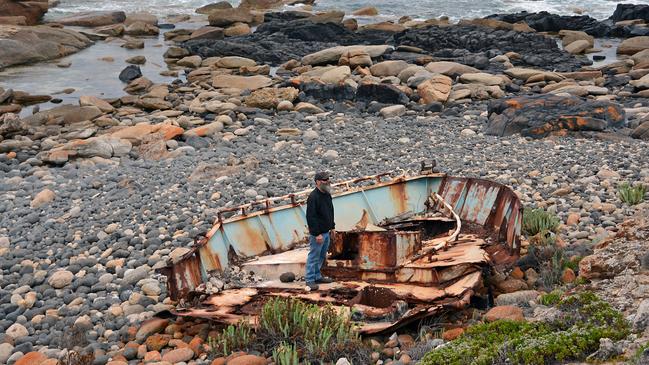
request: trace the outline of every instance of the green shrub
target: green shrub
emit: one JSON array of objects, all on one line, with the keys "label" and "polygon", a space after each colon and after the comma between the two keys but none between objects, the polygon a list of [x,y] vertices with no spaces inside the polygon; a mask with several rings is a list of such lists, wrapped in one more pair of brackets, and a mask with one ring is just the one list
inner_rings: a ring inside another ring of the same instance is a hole
[{"label": "green shrub", "polygon": [[556,289],[548,293],[541,295],[539,302],[541,304],[547,306],[551,306],[555,305],[559,303],[564,293],[560,289]]},{"label": "green shrub", "polygon": [[218,336],[208,338],[208,344],[214,357],[223,356],[227,356],[236,351],[246,351],[250,350],[256,339],[255,333],[247,321],[241,321],[237,326],[231,325],[222,330],[222,332]]},{"label": "green shrub", "polygon": [[421,362],[422,365],[456,365],[523,364],[535,365],[572,360],[582,360],[599,348],[599,339],[606,337],[615,341],[625,338],[630,332],[629,325],[622,315],[592,293],[585,292],[562,299],[555,305],[562,313],[554,322],[531,322],[503,320],[481,324],[471,327],[459,338],[448,343],[444,346],[428,353]]},{"label": "green shrub", "polygon": [[266,348],[275,348],[283,343],[293,343],[302,351],[304,359],[308,361],[335,361],[342,357],[346,357],[351,360],[356,359],[358,363],[365,363],[369,354],[360,340],[360,336],[348,315],[338,314],[332,306],[321,307],[295,299],[273,298],[266,303],[261,310],[257,335]]},{"label": "green shrub", "polygon": [[621,201],[631,206],[638,204],[644,201],[644,197],[647,191],[647,187],[643,184],[639,184],[633,187],[628,183],[625,182],[618,187],[618,195]]},{"label": "green shrub", "polygon": [[299,365],[299,355],[297,349],[295,345],[288,345],[285,343],[281,343],[277,348],[273,349],[272,357],[275,364],[280,365]]},{"label": "green shrub", "polygon": [[528,236],[535,236],[540,233],[544,235],[550,232],[557,233],[560,223],[559,218],[554,215],[549,213],[542,209],[537,209],[525,208],[523,214],[523,224],[522,229],[524,234]]}]

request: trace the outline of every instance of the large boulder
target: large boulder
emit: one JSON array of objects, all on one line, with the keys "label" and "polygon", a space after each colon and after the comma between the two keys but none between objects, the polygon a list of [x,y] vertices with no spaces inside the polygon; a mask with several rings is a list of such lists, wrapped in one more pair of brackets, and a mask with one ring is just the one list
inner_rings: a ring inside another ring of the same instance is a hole
[{"label": "large boulder", "polygon": [[26,25],[33,25],[37,24],[48,10],[48,0],[30,0],[26,1],[20,0],[0,0],[0,16],[5,17],[24,17],[24,21]]},{"label": "large boulder", "polygon": [[201,14],[208,15],[215,10],[226,9],[230,9],[234,7],[227,1],[219,1],[219,2],[208,4],[198,8],[195,11],[196,13]]},{"label": "large boulder", "polygon": [[456,62],[442,61],[432,62],[428,63],[425,67],[429,72],[443,74],[447,76],[453,77],[467,73],[477,73],[480,71],[473,67],[461,64]]},{"label": "large boulder", "polygon": [[42,61],[60,58],[79,51],[91,45],[92,41],[82,34],[73,30],[67,29],[54,28],[46,26],[35,26],[29,27],[0,25],[0,69],[9,66]]},{"label": "large boulder", "polygon": [[645,121],[645,122],[641,124],[637,127],[634,130],[631,135],[631,137],[644,140],[649,141],[649,121]]},{"label": "large boulder", "polygon": [[639,36],[635,37],[629,38],[625,40],[618,46],[617,51],[618,54],[622,54],[633,55],[646,49],[649,49],[649,36]]},{"label": "large boulder", "polygon": [[123,156],[128,154],[132,148],[132,144],[127,140],[101,136],[103,137],[93,137],[83,140],[74,140],[67,143],[62,146],[41,153],[40,158],[45,162],[56,164],[63,164],[73,158],[79,157],[84,158],[99,157],[106,158]]},{"label": "large boulder", "polygon": [[642,19],[649,22],[649,5],[643,4],[636,5],[634,4],[618,4],[613,14],[610,19],[616,22],[625,20],[629,20]]},{"label": "large boulder", "polygon": [[126,20],[126,14],[122,11],[93,11],[91,12],[86,12],[77,14],[59,19],[57,19],[57,23],[69,26],[96,27],[122,23]]},{"label": "large boulder", "polygon": [[360,53],[368,54],[370,58],[379,57],[392,48],[392,46],[386,45],[369,45],[365,46],[361,45],[356,45],[352,46],[340,46],[329,48],[304,56],[301,61],[306,65],[318,65],[330,63],[337,63],[343,54],[350,54],[354,55]]},{"label": "large boulder", "polygon": [[229,26],[233,24],[238,22],[250,24],[254,22],[255,17],[249,9],[245,8],[231,8],[229,9],[218,9],[211,12],[208,17],[209,25],[214,26],[220,27]]},{"label": "large boulder", "polygon": [[447,101],[451,91],[452,81],[448,76],[437,74],[417,86],[417,91],[420,97],[420,103],[425,104],[431,104],[437,102],[441,102],[443,103]]},{"label": "large boulder", "polygon": [[245,98],[245,103],[247,106],[265,109],[269,109],[276,108],[280,102],[286,100],[292,102],[297,98],[299,91],[298,89],[291,87],[285,88],[265,88],[253,91],[249,96]]},{"label": "large boulder", "polygon": [[375,101],[386,104],[407,104],[409,100],[408,96],[396,86],[388,84],[362,84],[357,88],[356,99],[359,101],[368,102]]},{"label": "large boulder", "polygon": [[488,123],[486,133],[491,135],[504,136],[519,133],[524,136],[535,138],[542,138],[552,134],[565,134],[578,131],[601,131],[611,128],[621,127],[625,120],[625,112],[623,108],[616,104],[605,101],[585,101],[578,97],[553,95],[549,95],[525,96],[492,101],[488,108]]}]

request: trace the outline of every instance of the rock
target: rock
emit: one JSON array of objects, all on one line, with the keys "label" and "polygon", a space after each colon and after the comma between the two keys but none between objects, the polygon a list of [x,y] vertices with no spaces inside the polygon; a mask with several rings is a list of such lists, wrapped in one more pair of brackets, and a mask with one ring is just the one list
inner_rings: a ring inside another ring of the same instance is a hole
[{"label": "rock", "polygon": [[139,65],[146,63],[146,59],[145,56],[137,55],[139,56],[134,56],[126,59],[125,62],[132,64]]},{"label": "rock", "polygon": [[132,145],[128,140],[103,137],[101,137],[94,137],[83,140],[73,140],[61,146],[45,152],[42,157],[43,161],[59,164],[67,162],[71,157],[84,157],[88,158],[95,157],[109,158],[113,156],[122,156],[126,155],[130,152]]},{"label": "rock", "polygon": [[429,104],[435,102],[446,102],[450,94],[451,90],[452,80],[447,76],[439,74],[441,75],[434,75],[432,78],[421,83],[417,87],[417,91],[420,97],[420,103],[425,104]]},{"label": "rock", "polygon": [[126,14],[122,11],[94,11],[92,12],[85,12],[62,18],[56,20],[57,23],[69,26],[96,27],[122,23],[126,20]]},{"label": "rock", "polygon": [[146,12],[137,12],[129,14],[124,21],[124,25],[128,27],[129,26],[136,23],[142,23],[152,25],[158,27],[158,18],[154,15],[150,13]]},{"label": "rock", "polygon": [[433,73],[437,73],[452,77],[458,76],[467,73],[477,73],[481,72],[478,69],[458,63],[454,62],[442,61],[437,62],[432,62],[428,63],[425,67],[429,72]]},{"label": "rock", "polygon": [[254,355],[244,355],[232,359],[227,362],[227,365],[265,365],[268,363],[267,362],[266,358]]},{"label": "rock", "polygon": [[143,49],[144,47],[144,41],[140,39],[130,38],[128,39],[127,39],[125,43],[120,46],[124,48],[127,49]]},{"label": "rock", "polygon": [[484,319],[489,322],[504,319],[518,321],[523,321],[524,319],[523,312],[521,308],[514,306],[497,306],[492,308],[484,315]]},{"label": "rock", "polygon": [[254,17],[250,10],[245,8],[228,8],[224,9],[216,9],[211,12],[208,17],[209,24],[212,26],[222,27],[231,25],[238,22],[250,24],[254,22]]},{"label": "rock", "polygon": [[69,271],[65,270],[61,270],[53,273],[48,280],[48,284],[56,289],[60,289],[65,287],[71,284],[74,277],[73,273]]},{"label": "rock", "polygon": [[242,67],[251,67],[257,65],[256,61],[248,58],[235,56],[229,56],[227,57],[223,57],[217,60],[216,65],[221,68],[225,68],[238,69]]},{"label": "rock", "polygon": [[442,334],[442,338],[446,341],[451,341],[459,337],[464,333],[464,329],[460,327],[456,328],[450,329],[444,331]]},{"label": "rock", "polygon": [[5,364],[11,355],[13,351],[14,347],[10,344],[6,342],[0,344],[0,363]]},{"label": "rock", "polygon": [[33,25],[37,24],[48,10],[48,1],[44,0],[23,1],[7,0],[0,0],[0,14],[4,17],[21,17],[24,24],[22,25]]},{"label": "rock", "polygon": [[136,65],[129,65],[120,72],[119,76],[119,80],[123,81],[121,82],[129,83],[134,80],[139,78],[142,77],[142,73],[140,67]]},{"label": "rock", "polygon": [[408,96],[396,86],[387,84],[362,84],[357,88],[356,99],[359,101],[363,101],[368,102],[375,101],[386,104],[407,104],[409,100]]},{"label": "rock", "polygon": [[460,133],[461,136],[464,137],[472,137],[476,135],[476,132],[471,129],[465,128]]},{"label": "rock", "polygon": [[265,88],[256,90],[244,99],[245,104],[250,107],[255,107],[265,109],[271,109],[277,107],[279,111],[279,106],[280,102],[285,101],[291,103],[289,110],[293,109],[292,102],[297,98],[299,91],[291,86],[286,88]]},{"label": "rock", "polygon": [[588,48],[594,48],[594,37],[582,31],[568,30],[560,30],[559,35],[562,39],[562,43],[564,48],[570,44],[576,41],[580,40],[584,40],[588,42]]},{"label": "rock", "polygon": [[306,102],[301,102],[296,105],[294,109],[299,112],[309,114],[314,114],[323,113],[324,111],[318,107],[310,103]]},{"label": "rock", "polygon": [[27,353],[21,357],[16,361],[14,365],[39,365],[44,363],[47,358],[44,354],[43,354],[39,352],[33,351]]},{"label": "rock", "polygon": [[224,33],[224,29],[219,27],[208,26],[204,26],[194,31],[190,35],[190,39],[194,40],[205,39],[213,40],[217,39],[223,39],[225,35]]},{"label": "rock", "polygon": [[177,61],[176,64],[180,66],[190,67],[193,68],[197,68],[201,66],[202,60],[200,56],[187,56]]},{"label": "rock", "polygon": [[162,356],[162,361],[166,361],[174,364],[182,362],[187,362],[194,357],[194,351],[188,347],[183,348],[179,348],[168,352]]},{"label": "rock", "polygon": [[293,110],[294,106],[292,102],[287,100],[281,100],[277,105],[277,110],[280,111],[289,111]]},{"label": "rock", "polygon": [[345,358],[339,358],[336,363],[335,365],[351,365],[351,363]]},{"label": "rock", "polygon": [[649,20],[649,7],[644,4],[618,4],[613,14],[609,19],[617,22],[625,20],[632,20],[636,19]]},{"label": "rock", "polygon": [[632,321],[633,329],[637,331],[642,332],[649,326],[649,299],[644,299],[640,304]]},{"label": "rock", "polygon": [[574,282],[576,278],[576,276],[573,270],[569,268],[565,268],[563,271],[561,278],[562,282],[566,284],[568,284]]},{"label": "rock", "polygon": [[522,290],[516,292],[501,294],[496,297],[495,302],[495,306],[506,306],[510,305],[521,306],[528,306],[530,301],[535,301],[540,293],[535,290]]},{"label": "rock", "polygon": [[228,37],[233,37],[246,35],[251,33],[252,31],[249,25],[245,23],[236,23],[224,29],[224,35]]},{"label": "rock", "polygon": [[649,141],[649,121],[645,121],[637,127],[635,128],[631,134],[631,137],[638,139],[647,140]]},{"label": "rock", "polygon": [[369,53],[364,50],[360,49],[353,49],[353,50],[342,53],[338,61],[338,65],[347,65],[351,68],[370,66],[372,65],[372,59]]},{"label": "rock", "polygon": [[340,58],[343,54],[351,54],[364,53],[373,58],[379,57],[392,47],[388,45],[376,45],[362,46],[358,46],[340,46],[329,48],[304,56],[301,61],[303,65],[318,65],[330,63],[337,64]]},{"label": "rock", "polygon": [[212,11],[222,9],[228,9],[232,8],[232,5],[227,1],[221,1],[214,3],[205,5],[200,7],[195,10],[196,13],[200,14],[209,15]]},{"label": "rock", "polygon": [[572,213],[570,214],[569,214],[567,219],[566,221],[566,225],[570,226],[574,226],[578,224],[580,220],[581,217],[579,213]]},{"label": "rock", "polygon": [[35,209],[39,208],[48,204],[52,202],[56,198],[56,194],[52,191],[51,190],[46,188],[38,193],[32,200],[30,204],[31,207]]},{"label": "rock", "polygon": [[375,7],[371,6],[367,6],[359,9],[353,12],[352,15],[357,16],[374,16],[378,15],[378,9]]},{"label": "rock", "polygon": [[29,335],[27,328],[21,324],[17,323],[13,323],[5,332],[5,335],[14,340],[21,339]]},{"label": "rock", "polygon": [[639,36],[635,37],[629,38],[621,42],[617,49],[617,54],[622,54],[633,55],[646,49],[649,49],[649,36]]},{"label": "rock", "polygon": [[464,73],[459,78],[460,82],[465,83],[474,83],[486,85],[491,86],[504,86],[505,82],[504,78],[486,73]]},{"label": "rock", "polygon": [[280,275],[280,281],[284,283],[294,282],[296,277],[294,273],[290,272],[285,272]]},{"label": "rock", "polygon": [[66,56],[77,52],[91,45],[92,41],[80,33],[73,30],[56,28],[45,26],[31,26],[27,27],[0,25],[0,60],[0,69],[10,66],[49,60]]},{"label": "rock", "polygon": [[397,76],[401,71],[410,66],[407,62],[400,60],[396,60],[394,61],[385,61],[375,64],[369,68],[372,75],[379,77],[392,76]]},{"label": "rock", "polygon": [[222,122],[217,121],[208,124],[191,129],[183,133],[183,139],[187,140],[188,138],[193,137],[202,137],[211,136],[223,130],[224,126]]},{"label": "rock", "polygon": [[380,110],[380,114],[385,118],[389,118],[396,117],[403,115],[406,113],[406,107],[403,105],[395,105],[391,106],[385,107]]},{"label": "rock", "polygon": [[624,123],[625,117],[625,110],[618,105],[605,101],[585,101],[577,97],[552,95],[542,95],[538,96],[526,96],[492,101],[489,105],[488,110],[489,119],[486,134],[503,136],[518,133],[527,137],[542,138],[553,133],[565,133],[571,131],[602,131],[608,128],[620,127]]},{"label": "rock", "polygon": [[273,83],[271,79],[267,77],[259,75],[251,76],[225,75],[216,75],[212,81],[212,85],[216,88],[230,88],[245,89],[254,90],[270,86]]},{"label": "rock", "polygon": [[336,84],[341,82],[347,78],[351,75],[351,70],[349,66],[340,66],[328,71],[327,71],[320,76],[320,81],[327,83],[332,83]]},{"label": "rock", "polygon": [[141,343],[147,338],[155,333],[159,333],[165,329],[169,323],[169,321],[165,319],[159,318],[153,318],[143,322],[140,326],[137,332],[135,337],[137,341]]},{"label": "rock", "polygon": [[586,40],[577,40],[564,47],[564,50],[571,54],[582,54],[588,49],[592,47],[590,43]]},{"label": "rock", "polygon": [[146,23],[137,21],[133,23],[125,28],[124,34],[132,36],[153,36],[159,34],[159,28],[153,25]]},{"label": "rock", "polygon": [[94,96],[82,95],[84,96],[80,96],[79,101],[80,106],[92,106],[96,107],[104,113],[110,113],[115,110],[113,106],[104,100],[101,99]]}]

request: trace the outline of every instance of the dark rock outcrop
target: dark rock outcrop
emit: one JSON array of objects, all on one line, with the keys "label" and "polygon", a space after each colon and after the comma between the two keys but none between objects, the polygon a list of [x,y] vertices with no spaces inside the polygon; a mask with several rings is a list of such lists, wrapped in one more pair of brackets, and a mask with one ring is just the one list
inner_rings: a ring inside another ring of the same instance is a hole
[{"label": "dark rock outcrop", "polygon": [[616,22],[625,20],[629,20],[642,19],[649,22],[649,5],[645,4],[641,4],[637,5],[633,4],[618,4],[613,14],[609,19],[610,19]]},{"label": "dark rock outcrop", "polygon": [[475,26],[449,26],[443,27],[431,26],[426,28],[410,29],[394,36],[394,44],[400,46],[406,45],[418,47],[423,49],[439,59],[460,62],[474,67],[483,69],[488,66],[488,58],[511,51],[521,54],[521,58],[517,60],[512,60],[513,65],[527,67],[531,66],[560,71],[570,71],[593,62],[583,58],[577,58],[558,48],[555,40],[539,34],[518,32],[510,30],[499,30],[491,28]]},{"label": "dark rock outcrop", "polygon": [[5,17],[25,17],[25,21],[26,25],[33,25],[37,24],[48,10],[48,0],[31,0],[27,1],[19,0],[0,0],[0,16]]},{"label": "dark rock outcrop", "polygon": [[519,133],[523,136],[535,138],[542,138],[552,134],[564,135],[570,132],[585,131],[603,131],[610,128],[622,127],[625,120],[625,113],[623,108],[616,104],[604,101],[594,101],[586,100],[576,97],[568,97],[553,95],[541,95],[537,96],[525,96],[491,101],[488,108],[488,123],[486,133],[491,135],[504,136]]},{"label": "dark rock outcrop", "polygon": [[569,16],[552,14],[545,11],[537,13],[532,13],[524,12],[509,14],[496,14],[485,17],[510,23],[525,22],[533,29],[540,32],[558,32],[561,30],[576,30],[583,31],[596,37],[602,37],[607,36],[610,32],[611,27],[601,22],[596,19],[586,15],[576,16]]}]

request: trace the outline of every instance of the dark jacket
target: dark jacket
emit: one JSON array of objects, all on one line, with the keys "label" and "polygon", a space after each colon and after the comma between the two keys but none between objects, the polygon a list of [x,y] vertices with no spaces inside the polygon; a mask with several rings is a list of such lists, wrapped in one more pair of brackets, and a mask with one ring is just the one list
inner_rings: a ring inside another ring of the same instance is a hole
[{"label": "dark jacket", "polygon": [[334,210],[331,195],[320,191],[317,187],[310,194],[307,200],[307,211],[306,216],[310,235],[316,236],[329,231],[335,228],[334,215]]}]

